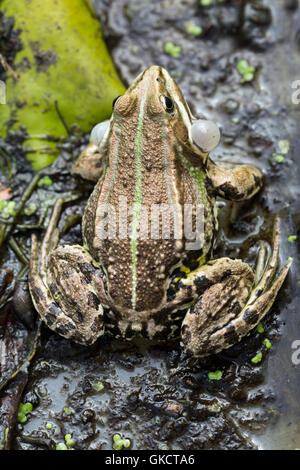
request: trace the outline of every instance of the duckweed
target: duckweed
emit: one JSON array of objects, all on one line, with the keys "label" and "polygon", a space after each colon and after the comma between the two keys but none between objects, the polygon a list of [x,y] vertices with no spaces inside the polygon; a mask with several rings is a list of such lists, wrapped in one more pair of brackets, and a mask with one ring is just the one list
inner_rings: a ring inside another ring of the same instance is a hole
[{"label": "duckweed", "polygon": [[188,21],[184,24],[184,28],[187,33],[192,35],[197,36],[201,35],[202,31],[203,31],[201,27],[198,25],[197,25],[192,21]]},{"label": "duckweed", "polygon": [[39,180],[38,185],[39,187],[46,186],[51,186],[53,183],[52,179],[48,176],[46,176],[44,177]]},{"label": "duckweed", "polygon": [[120,450],[123,448],[129,448],[131,443],[129,439],[122,439],[122,438],[119,434],[115,434],[113,437],[113,448],[116,450]]},{"label": "duckweed", "polygon": [[180,56],[181,52],[181,47],[176,45],[171,42],[166,42],[164,46],[164,51],[168,54],[174,58],[176,58]]},{"label": "duckweed", "polygon": [[222,378],[223,372],[219,370],[216,371],[207,373],[210,380],[220,380]]},{"label": "duckweed", "polygon": [[257,363],[261,362],[262,358],[262,353],[260,352],[256,354],[251,360],[251,361],[253,364],[257,364]]},{"label": "duckweed", "polygon": [[28,402],[29,403],[22,404],[24,403],[20,403],[18,410],[18,412],[17,419],[19,423],[23,423],[27,422],[27,414],[31,412],[33,408],[32,404]]},{"label": "duckweed", "polygon": [[237,65],[237,69],[240,74],[242,77],[242,82],[250,82],[253,80],[255,72],[255,67],[250,65],[247,60],[243,59],[242,59],[238,61]]}]

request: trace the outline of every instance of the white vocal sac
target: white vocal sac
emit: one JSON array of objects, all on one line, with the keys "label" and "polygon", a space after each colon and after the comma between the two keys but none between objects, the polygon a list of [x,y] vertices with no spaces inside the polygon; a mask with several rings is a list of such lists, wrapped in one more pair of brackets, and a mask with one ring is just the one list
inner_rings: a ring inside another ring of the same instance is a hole
[{"label": "white vocal sac", "polygon": [[194,121],[191,127],[191,131],[193,142],[204,152],[208,152],[215,148],[218,144],[220,140],[220,132],[218,126],[212,121],[201,119]]},{"label": "white vocal sac", "polygon": [[103,137],[109,126],[109,120],[107,120],[100,123],[93,127],[93,128],[90,135],[90,142],[91,142],[99,146]]}]

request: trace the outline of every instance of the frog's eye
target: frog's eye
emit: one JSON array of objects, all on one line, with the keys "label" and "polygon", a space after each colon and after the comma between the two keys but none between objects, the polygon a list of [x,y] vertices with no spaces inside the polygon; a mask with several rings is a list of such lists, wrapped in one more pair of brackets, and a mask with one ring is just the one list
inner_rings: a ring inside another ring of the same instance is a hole
[{"label": "frog's eye", "polygon": [[161,98],[160,98],[165,110],[169,113],[170,113],[174,111],[174,104],[172,99],[167,96],[161,96]]},{"label": "frog's eye", "polygon": [[94,144],[98,145],[100,144],[103,137],[109,126],[109,120],[106,120],[96,125],[92,130],[90,136],[90,142],[94,143]]},{"label": "frog's eye", "polygon": [[212,121],[201,119],[194,121],[191,127],[191,131],[193,142],[204,152],[208,152],[215,148],[218,144],[220,140],[220,132],[218,126]]},{"label": "frog's eye", "polygon": [[119,95],[115,98],[114,99],[112,103],[112,108],[114,108],[115,104],[117,101],[122,95]]}]

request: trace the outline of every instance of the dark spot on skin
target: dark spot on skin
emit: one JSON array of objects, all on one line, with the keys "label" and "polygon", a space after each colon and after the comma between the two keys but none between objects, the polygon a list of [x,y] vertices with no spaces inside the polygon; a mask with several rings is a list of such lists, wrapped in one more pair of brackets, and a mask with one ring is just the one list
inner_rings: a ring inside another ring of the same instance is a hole
[{"label": "dark spot on skin", "polygon": [[62,324],[57,326],[56,328],[56,332],[61,335],[63,336],[68,335],[71,331],[75,329],[75,326],[72,324],[70,323],[66,323],[68,324]]},{"label": "dark spot on skin", "polygon": [[194,314],[198,312],[201,308],[202,298],[199,298],[196,303],[194,303],[190,309],[190,314]]},{"label": "dark spot on skin", "polygon": [[182,329],[181,330],[182,341],[184,345],[190,343],[191,339],[191,334],[189,330],[187,325],[183,325]]},{"label": "dark spot on skin", "polygon": [[169,301],[175,298],[176,293],[175,289],[171,286],[170,286],[167,291],[167,300]]},{"label": "dark spot on skin", "polygon": [[148,338],[149,334],[148,336],[147,325],[147,324],[145,321],[142,325],[142,328],[141,333],[142,337]]},{"label": "dark spot on skin", "polygon": [[88,294],[88,306],[93,308],[97,311],[100,304],[100,301],[96,295],[96,294],[90,291]]},{"label": "dark spot on skin", "polygon": [[232,274],[231,270],[228,270],[224,272],[222,277],[219,282],[221,282],[221,283],[230,277]]},{"label": "dark spot on skin", "polygon": [[136,333],[132,328],[130,324],[129,324],[126,329],[125,334],[124,332],[124,337],[128,339],[133,338],[136,334]]},{"label": "dark spot on skin", "polygon": [[235,200],[237,200],[244,196],[238,192],[238,191],[230,182],[226,182],[219,186],[219,190],[220,190],[223,192],[226,199]]},{"label": "dark spot on skin", "polygon": [[49,289],[53,297],[55,297],[55,295],[57,291],[57,287],[55,283],[51,283],[49,286]]},{"label": "dark spot on skin", "polygon": [[[185,260],[185,265],[192,271],[198,268],[199,264],[198,260],[193,258]],[[196,254],[197,258],[203,255],[203,249],[199,249]]]},{"label": "dark spot on skin", "polygon": [[208,289],[213,283],[213,282],[209,280],[206,276],[201,276],[197,278],[196,278],[194,282],[194,283],[196,287],[196,291],[198,295],[202,295],[204,291]]},{"label": "dark spot on skin", "polygon": [[73,276],[73,269],[70,269],[70,268],[69,264],[68,266],[64,266],[62,271],[61,274],[61,278],[63,279],[67,279]]},{"label": "dark spot on skin", "polygon": [[257,323],[259,317],[259,313],[256,311],[255,310],[251,310],[251,308],[248,308],[245,312],[243,316],[243,319],[247,324],[254,325]]},{"label": "dark spot on skin", "polygon": [[205,180],[205,184],[206,190],[210,198],[215,198],[217,194],[217,192],[213,185],[212,180],[207,176]]},{"label": "dark spot on skin", "polygon": [[50,327],[54,324],[57,319],[61,314],[62,313],[55,303],[51,303],[45,315],[45,319],[48,326]]},{"label": "dark spot on skin", "polygon": [[92,264],[88,263],[78,263],[78,267],[80,271],[85,277],[87,280],[91,281],[92,277],[96,270],[95,269]]},{"label": "dark spot on skin", "polygon": [[78,319],[79,322],[83,322],[83,317],[81,312],[79,311],[75,312],[77,313]]},{"label": "dark spot on skin", "polygon": [[39,301],[40,302],[44,300],[45,300],[45,296],[42,289],[38,287],[35,287],[33,291],[33,292],[35,299]]},{"label": "dark spot on skin", "polygon": [[229,312],[229,313],[238,314],[240,312],[241,308],[241,307],[238,301],[236,301],[232,306]]}]

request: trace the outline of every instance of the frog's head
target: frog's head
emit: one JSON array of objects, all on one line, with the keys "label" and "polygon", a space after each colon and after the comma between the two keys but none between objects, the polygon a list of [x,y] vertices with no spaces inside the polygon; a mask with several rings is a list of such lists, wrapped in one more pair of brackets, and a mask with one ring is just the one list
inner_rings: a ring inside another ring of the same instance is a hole
[{"label": "frog's head", "polygon": [[220,138],[220,133],[218,128],[214,122],[203,119],[195,119],[192,114],[177,83],[165,69],[159,66],[151,66],[139,75],[123,95],[116,97],[113,103],[113,114],[111,122],[129,121],[133,117],[137,121],[137,128],[141,122],[147,128],[149,137],[152,129],[157,132],[158,124],[168,127],[177,140],[184,148],[205,158],[208,152],[214,148],[218,143]]}]

